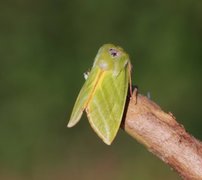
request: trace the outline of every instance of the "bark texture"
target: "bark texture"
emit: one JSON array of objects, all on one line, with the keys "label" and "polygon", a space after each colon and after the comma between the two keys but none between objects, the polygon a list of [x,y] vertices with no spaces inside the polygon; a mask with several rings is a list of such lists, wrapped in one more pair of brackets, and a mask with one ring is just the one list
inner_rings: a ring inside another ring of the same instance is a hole
[{"label": "bark texture", "polygon": [[[156,104],[150,100],[146,97],[141,95],[137,95],[136,101],[131,97],[126,114],[125,121],[123,125],[124,130],[130,135],[137,140],[142,144],[147,147],[147,149],[157,156],[163,161],[171,166],[175,170],[178,172],[183,179],[199,180],[200,179],[202,180],[202,143],[191,135],[187,133],[183,126],[177,122],[174,116],[170,113],[166,113]],[[134,92],[133,96],[136,96],[136,92]]]}]

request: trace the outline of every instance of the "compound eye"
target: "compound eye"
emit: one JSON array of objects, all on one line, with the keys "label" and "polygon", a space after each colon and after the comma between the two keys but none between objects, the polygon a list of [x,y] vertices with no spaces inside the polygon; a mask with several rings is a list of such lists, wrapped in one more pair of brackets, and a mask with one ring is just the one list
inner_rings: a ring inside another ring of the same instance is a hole
[{"label": "compound eye", "polygon": [[115,57],[119,56],[120,52],[117,50],[113,48],[111,48],[110,47],[109,52],[113,58],[114,57]]}]

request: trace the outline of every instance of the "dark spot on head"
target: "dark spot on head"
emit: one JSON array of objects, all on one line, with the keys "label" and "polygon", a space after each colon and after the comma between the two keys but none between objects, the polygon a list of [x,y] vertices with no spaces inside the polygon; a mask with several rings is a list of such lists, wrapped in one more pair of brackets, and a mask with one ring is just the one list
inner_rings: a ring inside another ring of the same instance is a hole
[{"label": "dark spot on head", "polygon": [[114,57],[117,57],[119,54],[117,50],[113,48],[110,48],[109,50],[110,54]]}]

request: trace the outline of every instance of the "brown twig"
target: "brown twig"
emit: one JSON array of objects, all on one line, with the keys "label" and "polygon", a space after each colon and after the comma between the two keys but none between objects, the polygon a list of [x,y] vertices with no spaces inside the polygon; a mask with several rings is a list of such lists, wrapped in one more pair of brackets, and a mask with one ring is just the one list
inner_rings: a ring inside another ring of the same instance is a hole
[{"label": "brown twig", "polygon": [[[125,121],[123,127],[126,132],[141,143],[147,147],[147,149],[157,156],[163,161],[171,166],[175,170],[179,173],[182,178],[187,179],[202,179],[202,143],[198,140],[186,132],[183,126],[178,123],[172,113],[166,113],[162,111],[160,107],[146,97],[141,95],[137,95],[137,98],[134,102],[134,97],[130,100],[126,115]],[[136,95],[136,92],[132,93]]]}]

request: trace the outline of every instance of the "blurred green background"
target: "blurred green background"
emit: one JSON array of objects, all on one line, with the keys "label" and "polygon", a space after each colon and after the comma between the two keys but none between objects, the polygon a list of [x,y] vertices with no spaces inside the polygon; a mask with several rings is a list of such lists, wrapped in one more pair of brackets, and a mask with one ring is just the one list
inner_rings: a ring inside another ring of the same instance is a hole
[{"label": "blurred green background", "polygon": [[171,111],[187,130],[197,138],[202,139],[201,103],[202,47],[202,0],[185,0],[181,1],[171,0],[138,1],[134,0],[122,0],[112,1],[106,0],[98,1],[88,0],[84,1],[56,0],[27,1],[22,0],[14,1],[0,1],[0,97],[0,179],[5,180],[57,180],[76,179],[119,180],[142,179],[146,180],[169,179],[179,179],[178,175],[134,140],[121,130],[111,146],[104,145],[90,127],[85,116],[75,128],[67,129],[66,126],[75,100],[81,87],[84,82],[83,73],[91,67],[98,49],[102,44],[110,42],[122,46],[130,55],[133,66],[133,84],[138,85],[140,93],[145,94],[149,91],[153,100],[159,104],[166,111]]}]

